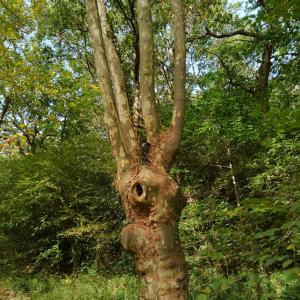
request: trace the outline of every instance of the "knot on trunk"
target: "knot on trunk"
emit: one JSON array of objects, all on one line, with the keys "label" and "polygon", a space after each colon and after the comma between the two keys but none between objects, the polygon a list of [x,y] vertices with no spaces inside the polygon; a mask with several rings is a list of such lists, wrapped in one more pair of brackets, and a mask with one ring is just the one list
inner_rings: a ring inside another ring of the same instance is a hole
[{"label": "knot on trunk", "polygon": [[139,252],[140,250],[144,248],[147,242],[147,228],[140,225],[134,224],[130,224],[128,225],[122,229],[121,236],[121,241],[124,248],[135,253]]},{"label": "knot on trunk", "polygon": [[177,221],[186,202],[177,184],[167,173],[148,166],[141,166],[138,173],[128,178],[124,178],[124,183],[120,177],[120,191],[122,203],[128,219],[132,223],[137,223],[147,225],[157,225],[161,223],[166,223],[172,220]]}]

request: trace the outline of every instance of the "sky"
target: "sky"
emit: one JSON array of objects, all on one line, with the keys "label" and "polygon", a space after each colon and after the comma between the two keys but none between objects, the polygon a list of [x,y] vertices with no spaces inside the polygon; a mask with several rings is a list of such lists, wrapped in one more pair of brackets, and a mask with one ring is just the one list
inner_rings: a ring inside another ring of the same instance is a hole
[{"label": "sky", "polygon": [[247,3],[250,1],[244,0],[228,0],[228,4],[233,4],[240,3],[242,4],[240,9],[237,11],[238,15],[242,17],[246,15],[246,9]]}]

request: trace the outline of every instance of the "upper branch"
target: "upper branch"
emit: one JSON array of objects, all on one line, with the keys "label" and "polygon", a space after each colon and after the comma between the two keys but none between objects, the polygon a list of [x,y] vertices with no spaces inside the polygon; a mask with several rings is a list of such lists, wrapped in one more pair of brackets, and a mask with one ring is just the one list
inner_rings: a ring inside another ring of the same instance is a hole
[{"label": "upper branch", "polygon": [[213,36],[211,37],[218,38],[223,38],[230,37],[238,35],[240,35],[252,37],[257,39],[261,39],[261,38],[258,34],[251,32],[246,31],[242,29],[227,33],[222,33],[220,34],[212,32],[207,26],[206,29],[206,35]]},{"label": "upper branch", "polygon": [[167,131],[163,133],[158,149],[150,149],[150,158],[154,157],[154,162],[162,165],[165,170],[169,170],[173,162],[180,145],[182,135],[185,109],[185,91],[186,69],[186,60],[185,37],[185,17],[181,0],[172,0],[173,18],[173,27],[175,35],[175,51],[174,74],[174,103],[172,119],[171,123]]},{"label": "upper branch", "polygon": [[107,20],[105,8],[103,0],[98,0],[98,7],[102,30],[103,38],[104,43],[106,52],[107,60],[113,84],[114,90],[114,94],[116,102],[117,109],[122,131],[123,143],[126,147],[127,153],[135,159],[139,158],[138,157],[139,147],[132,123],[130,113],[126,91],[125,79],[120,60],[115,47],[112,40],[112,34]]},{"label": "upper branch", "polygon": [[159,134],[160,130],[160,124],[156,108],[154,90],[154,56],[153,35],[152,24],[151,9],[150,5],[149,0],[137,0],[137,13],[139,30],[140,54],[140,93],[142,109],[143,116],[147,133],[148,142],[151,144],[154,144]]},{"label": "upper branch", "polygon": [[174,17],[175,46],[175,55],[174,78],[174,105],[172,121],[171,126],[174,130],[174,138],[176,138],[180,141],[181,134],[183,126],[184,115],[185,105],[185,91],[186,69],[186,60],[185,37],[185,19],[182,4],[180,0],[172,0],[172,4]]},{"label": "upper branch", "polygon": [[97,0],[86,0],[87,8],[88,23],[91,36],[92,46],[93,46],[95,62],[97,74],[99,81],[102,94],[104,107],[106,124],[111,141],[113,153],[116,159],[118,170],[120,172],[126,168],[129,164],[129,159],[122,142],[121,129],[112,86],[105,48],[103,39],[102,30],[98,13]]},{"label": "upper branch", "polygon": [[259,68],[256,80],[256,91],[257,95],[261,101],[262,107],[262,111],[263,113],[267,113],[269,111],[270,107],[268,92],[268,90],[269,76],[271,71],[272,65],[272,60],[271,62],[273,48],[271,44],[267,43],[268,44],[265,44],[262,56],[262,60]]},{"label": "upper branch", "polygon": [[271,71],[272,64],[271,60],[272,56],[272,47],[270,44],[266,44],[264,47],[263,53],[262,55],[262,59],[258,72],[257,83],[256,87],[257,91],[262,91],[266,89],[267,89],[270,71]]}]

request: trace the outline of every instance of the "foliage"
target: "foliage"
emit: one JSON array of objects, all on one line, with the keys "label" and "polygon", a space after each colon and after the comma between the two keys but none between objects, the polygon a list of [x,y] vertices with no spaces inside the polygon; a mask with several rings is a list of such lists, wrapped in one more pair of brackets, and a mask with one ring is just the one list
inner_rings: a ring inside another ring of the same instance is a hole
[{"label": "foliage", "polygon": [[[19,297],[30,297],[30,299],[62,299],[91,299],[116,300],[114,299],[132,300],[137,299],[136,295],[137,291],[137,280],[132,276],[127,275],[111,277],[105,277],[90,269],[89,271],[78,276],[67,276],[62,278],[53,276],[47,277],[43,276],[6,278],[0,281],[0,286],[4,285],[4,286],[9,287],[12,291],[16,291]],[[0,289],[0,297],[1,295],[1,287]]]},{"label": "foliage", "polygon": [[[181,184],[188,201],[180,223],[180,233],[189,267],[191,299],[298,299],[299,291],[300,236],[299,169],[299,57],[299,10],[296,1],[233,1],[186,1],[187,21],[188,74],[186,122],[182,147],[172,174]],[[0,125],[0,262],[3,270],[18,269],[17,275],[3,274],[0,284],[36,299],[67,299],[76,294],[79,300],[90,294],[89,299],[135,299],[137,284],[131,273],[131,259],[123,251],[119,241],[119,234],[124,218],[118,197],[113,191],[114,166],[111,159],[108,140],[102,116],[102,104],[96,87],[95,72],[88,40],[84,1],[8,1],[2,0],[0,4],[0,56],[0,109],[3,114],[7,102],[9,107]],[[168,1],[153,1],[154,27],[157,58],[156,62],[157,100],[164,127],[169,123],[171,110],[172,44]],[[120,1],[110,1],[109,20],[116,34],[114,38],[126,73],[128,87],[133,99],[135,88],[135,54],[132,50],[137,40],[129,16],[134,19],[129,10],[120,9]],[[255,90],[265,47],[272,43],[271,67],[265,90],[259,94]],[[260,37],[237,35],[220,39],[209,35],[206,28],[217,36],[243,29]],[[54,277],[53,274],[73,273],[69,278]],[[74,272],[84,272],[76,277]]]},{"label": "foliage", "polygon": [[[19,156],[8,158],[2,158],[0,162],[2,171],[0,180],[1,202],[1,262],[6,265],[19,262],[26,266],[28,272],[44,269],[51,269],[55,271],[68,272],[80,268],[87,263],[93,263],[96,259],[102,262],[102,268],[106,265],[111,265],[115,257],[119,255],[116,250],[120,247],[118,240],[118,234],[122,215],[119,209],[118,200],[111,187],[112,183],[111,171],[113,167],[107,145],[94,135],[80,136],[66,141],[61,145],[40,152],[33,156]],[[102,255],[102,250],[108,255]]]},{"label": "foliage", "polygon": [[[137,279],[131,275],[126,275],[110,277],[104,276],[100,274],[93,269],[87,269],[85,272],[78,275],[66,276],[62,277],[41,275],[37,276],[0,276],[0,296],[5,294],[16,295],[21,298],[40,299],[112,299],[132,300],[137,299],[138,283]],[[189,300],[222,299],[298,299],[300,283],[297,277],[297,270],[284,271],[270,275],[260,272],[259,274],[249,271],[245,271],[236,276],[232,275],[228,277],[223,276],[213,268],[202,269],[201,274],[193,272],[190,276],[190,287]]]}]

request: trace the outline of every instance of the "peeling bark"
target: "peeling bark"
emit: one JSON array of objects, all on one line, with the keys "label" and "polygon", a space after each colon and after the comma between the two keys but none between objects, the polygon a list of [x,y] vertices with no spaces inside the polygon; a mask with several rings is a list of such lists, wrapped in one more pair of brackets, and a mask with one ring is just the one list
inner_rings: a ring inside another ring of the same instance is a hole
[{"label": "peeling bark", "polygon": [[144,117],[145,126],[147,133],[148,143],[154,144],[156,139],[159,134],[160,130],[160,125],[158,116],[156,108],[154,90],[154,54],[153,37],[152,24],[151,9],[149,0],[137,0],[137,13],[139,30],[140,54],[140,93],[143,117]]},{"label": "peeling bark", "polygon": [[[98,6],[100,19],[103,32],[103,37],[107,58],[107,60],[111,75],[118,114],[121,126],[121,130],[126,133],[121,135],[123,139],[123,143],[129,155],[136,159],[138,158],[139,147],[131,119],[126,91],[126,87],[124,74],[121,65],[121,63],[112,40],[112,35],[107,21],[106,16],[105,8],[103,0],[98,0]],[[126,138],[123,137],[126,135]]]},{"label": "peeling bark", "polygon": [[130,166],[129,156],[122,142],[122,134],[120,122],[117,109],[112,85],[111,76],[107,60],[107,56],[103,39],[102,29],[98,12],[98,8],[96,0],[87,0],[87,11],[89,28],[94,52],[94,57],[96,66],[97,76],[99,80],[102,93],[105,115],[105,120],[111,142],[113,153],[116,160],[119,173]]},{"label": "peeling bark", "polygon": [[126,216],[130,223],[122,230],[121,239],[124,248],[132,252],[135,258],[136,269],[141,279],[140,299],[164,299],[168,300],[187,299],[187,280],[186,265],[183,252],[178,236],[178,221],[182,210],[186,202],[177,184],[167,173],[157,169],[154,167],[142,166],[135,172],[131,172],[126,180],[120,179],[118,186]]},{"label": "peeling bark", "polygon": [[105,117],[114,155],[117,165],[116,187],[121,197],[121,201],[129,223],[122,231],[121,238],[124,248],[132,252],[135,258],[136,269],[141,280],[140,299],[150,299],[183,300],[187,299],[187,276],[186,265],[178,234],[178,223],[181,212],[186,203],[178,185],[168,174],[180,143],[182,133],[184,114],[185,82],[185,42],[183,9],[180,0],[172,0],[174,16],[175,45],[176,49],[174,77],[174,105],[172,122],[166,131],[161,130],[155,103],[154,86],[154,59],[151,8],[148,0],[137,0],[137,8],[139,39],[139,58],[140,74],[137,95],[141,100],[142,112],[148,141],[145,154],[135,137],[125,88],[126,86],[120,61],[111,38],[110,29],[106,19],[105,7],[103,0],[86,0],[89,25],[98,77],[104,102]]}]

